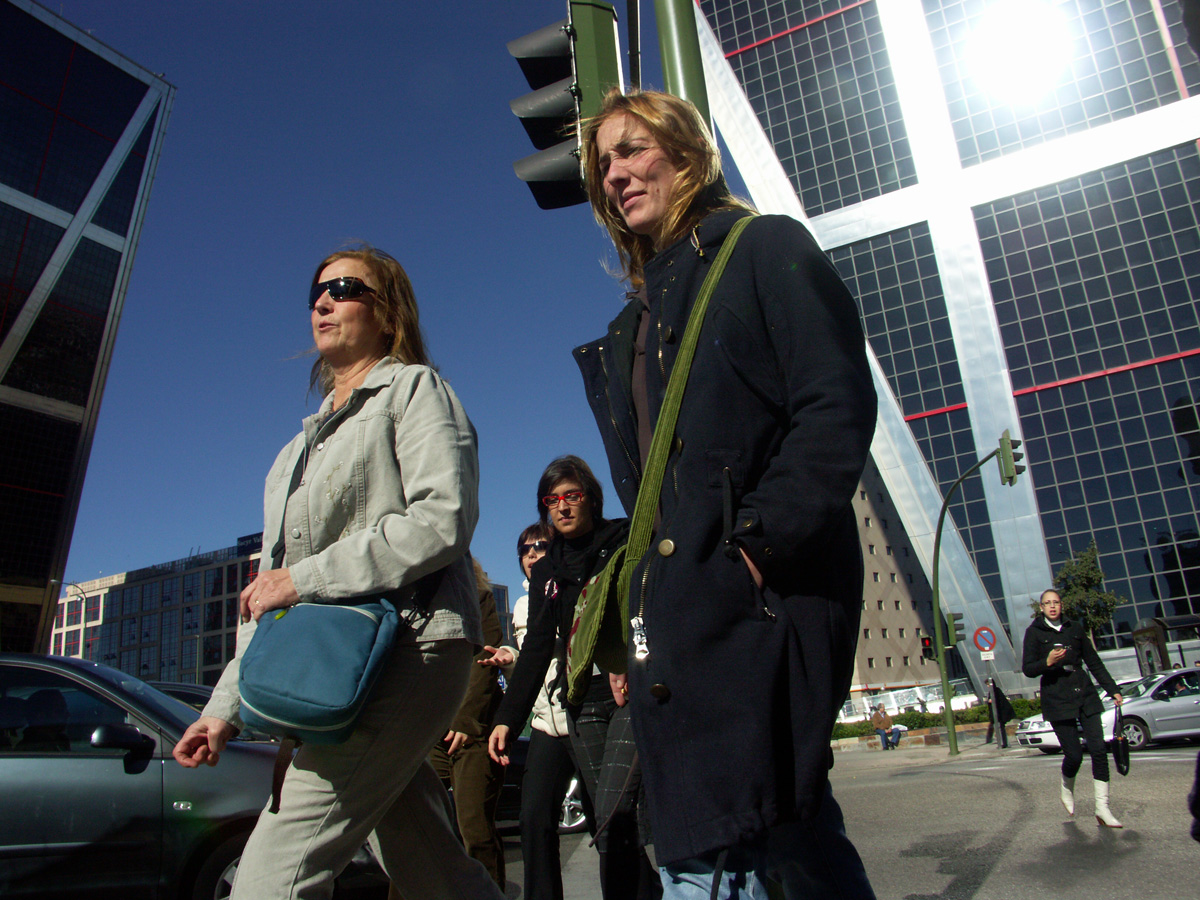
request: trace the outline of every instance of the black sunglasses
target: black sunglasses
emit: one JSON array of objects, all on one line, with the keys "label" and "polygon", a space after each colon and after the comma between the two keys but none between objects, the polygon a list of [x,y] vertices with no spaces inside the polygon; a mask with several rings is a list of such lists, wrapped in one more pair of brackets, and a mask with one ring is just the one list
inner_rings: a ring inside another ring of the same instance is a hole
[{"label": "black sunglasses", "polygon": [[550,542],[547,540],[539,540],[531,543],[523,543],[519,545],[519,555],[522,557],[529,554],[531,550],[543,553],[547,552]]},{"label": "black sunglasses", "polygon": [[309,303],[310,311],[314,309],[318,301],[323,294],[328,292],[332,300],[337,301],[356,299],[365,294],[376,294],[375,290],[360,279],[355,277],[342,277],[314,284],[310,290]]}]

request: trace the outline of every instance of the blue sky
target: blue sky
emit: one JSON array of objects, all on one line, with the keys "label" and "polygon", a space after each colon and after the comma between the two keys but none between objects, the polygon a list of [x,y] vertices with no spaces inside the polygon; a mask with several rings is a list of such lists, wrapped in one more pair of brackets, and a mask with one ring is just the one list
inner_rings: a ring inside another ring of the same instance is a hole
[{"label": "blue sky", "polygon": [[[66,579],[81,581],[232,545],[238,536],[262,530],[262,481],[275,455],[319,401],[306,393],[311,358],[306,286],[318,259],[349,240],[364,239],[396,255],[413,280],[430,349],[478,429],[482,470],[481,517],[473,548],[494,580],[519,586],[514,539],[535,516],[536,479],[551,457],[572,451],[591,461],[612,495],[598,435],[585,402],[570,348],[600,335],[622,304],[623,286],[605,270],[616,257],[586,206],[542,212],[510,164],[532,150],[507,102],[528,89],[504,43],[566,15],[564,0],[452,3],[185,0],[57,0],[52,10],[178,88],[133,270],[69,555]],[[661,87],[651,3],[643,8],[644,84]]]}]

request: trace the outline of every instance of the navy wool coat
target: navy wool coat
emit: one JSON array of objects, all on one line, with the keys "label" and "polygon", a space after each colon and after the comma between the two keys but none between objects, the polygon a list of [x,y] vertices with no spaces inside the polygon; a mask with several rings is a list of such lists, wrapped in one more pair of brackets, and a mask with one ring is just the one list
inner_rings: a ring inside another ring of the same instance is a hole
[{"label": "navy wool coat", "polygon": [[[630,614],[643,616],[649,655],[641,661],[630,652],[630,702],[658,863],[668,864],[751,839],[778,822],[813,816],[827,783],[832,725],[849,689],[862,599],[862,556],[851,501],[866,462],[877,406],[856,305],[834,269],[805,228],[789,217],[762,216],[745,230],[712,299],[689,378],[660,496],[661,523],[631,582]],[[645,268],[649,322],[646,373],[651,421],[656,420],[693,301],[729,229],[745,211],[721,211],[707,216],[692,234],[655,255]],[[634,342],[643,305],[634,301],[610,324],[607,336],[575,350],[621,502],[632,515],[641,471],[631,387]],[[737,550],[743,547],[766,579],[760,591]]]}]

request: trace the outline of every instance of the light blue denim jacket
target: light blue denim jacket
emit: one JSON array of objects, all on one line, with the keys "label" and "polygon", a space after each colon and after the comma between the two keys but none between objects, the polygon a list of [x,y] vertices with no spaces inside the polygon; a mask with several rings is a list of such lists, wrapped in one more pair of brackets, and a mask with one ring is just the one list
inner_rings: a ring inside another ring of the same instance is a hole
[{"label": "light blue denim jacket", "polygon": [[[265,488],[262,569],[272,568],[272,553],[286,509],[284,562],[302,601],[327,602],[398,590],[439,569],[449,567],[431,601],[414,614],[413,638],[423,641],[463,638],[477,644],[483,643],[473,571],[467,553],[478,515],[478,465],[476,432],[452,389],[432,369],[387,358],[376,365],[338,413],[332,413],[332,394],[326,397],[318,413],[304,420],[303,430],[282,450],[268,474]],[[253,620],[239,628],[236,657],[228,664],[204,713],[237,724],[239,661],[254,632]],[[286,493],[302,454],[304,458],[303,480],[289,501]],[[397,603],[402,618],[415,613],[409,600]]]}]

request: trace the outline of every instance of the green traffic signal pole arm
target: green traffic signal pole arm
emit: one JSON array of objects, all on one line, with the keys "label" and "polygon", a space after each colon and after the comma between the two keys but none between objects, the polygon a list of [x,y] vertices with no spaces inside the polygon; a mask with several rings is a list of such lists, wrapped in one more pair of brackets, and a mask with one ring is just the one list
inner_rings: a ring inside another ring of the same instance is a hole
[{"label": "green traffic signal pole arm", "polygon": [[656,21],[659,39],[660,53],[666,91],[695,105],[705,123],[711,123],[705,79],[696,26],[694,0],[655,0]]},{"label": "green traffic signal pole arm", "polygon": [[932,597],[934,613],[935,644],[941,681],[944,705],[943,712],[948,734],[949,755],[958,755],[957,742],[945,655],[945,649],[939,590],[939,571],[940,549],[944,523],[950,501],[954,493],[966,478],[981,468],[986,462],[999,454],[998,448],[981,459],[961,476],[950,488],[941,506],[935,537],[932,566]]}]

